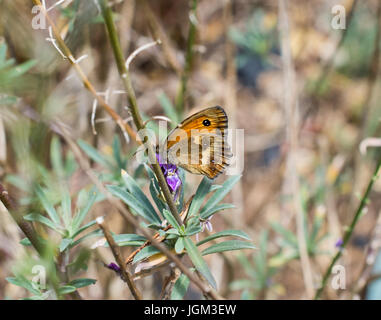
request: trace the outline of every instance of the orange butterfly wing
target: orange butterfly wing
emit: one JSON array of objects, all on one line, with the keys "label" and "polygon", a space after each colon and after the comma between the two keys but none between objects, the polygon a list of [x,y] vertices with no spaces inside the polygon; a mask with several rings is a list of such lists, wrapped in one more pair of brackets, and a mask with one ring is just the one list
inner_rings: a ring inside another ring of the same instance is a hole
[{"label": "orange butterfly wing", "polygon": [[[230,150],[226,140],[226,130],[228,127],[228,119],[226,113],[222,107],[217,106],[205,109],[187,118],[171,131],[166,140],[166,145],[169,163],[174,157],[172,150],[184,146],[185,150],[182,157],[177,157],[175,164],[193,173],[205,175],[212,179],[216,177],[225,170],[225,168],[229,165],[228,160],[231,156]],[[202,142],[204,138],[211,138],[209,143],[203,150]],[[192,155],[192,151],[195,147],[200,149],[196,156]]]}]

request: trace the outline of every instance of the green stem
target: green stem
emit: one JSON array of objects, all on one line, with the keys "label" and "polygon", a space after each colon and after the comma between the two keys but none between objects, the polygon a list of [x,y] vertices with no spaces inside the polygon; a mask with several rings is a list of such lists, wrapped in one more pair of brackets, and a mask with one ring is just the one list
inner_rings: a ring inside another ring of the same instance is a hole
[{"label": "green stem", "polygon": [[315,300],[319,299],[324,289],[331,274],[333,268],[336,263],[341,256],[343,251],[347,245],[350,239],[356,225],[362,213],[364,208],[368,202],[368,198],[371,191],[374,183],[379,177],[381,165],[381,157],[377,165],[376,169],[372,177],[362,198],[358,208],[356,212],[350,225],[346,231],[344,235],[342,246],[333,258],[331,262],[322,279],[320,288],[317,291],[315,295]]},{"label": "green stem", "polygon": [[[106,28],[108,33],[120,76],[122,80],[125,89],[128,95],[129,108],[136,126],[139,134],[140,130],[145,129],[144,123],[140,115],[135,94],[128,71],[125,64],[125,59],[120,44],[112,14],[112,11],[108,4],[108,0],[98,0],[100,5],[103,17],[105,21]],[[167,203],[172,214],[179,224],[182,225],[183,223],[180,217],[170,191],[162,171],[156,157],[153,147],[150,143],[147,143],[147,148],[149,161],[152,163],[153,170],[157,178]]]},{"label": "green stem", "polygon": [[[182,117],[184,111],[184,107],[187,90],[187,84],[193,60],[193,47],[195,42],[196,34],[196,22],[190,18],[190,25],[188,35],[186,52],[185,63],[184,69],[181,78],[180,87],[178,93],[176,101],[176,107],[180,117]],[[191,0],[192,2],[190,14],[195,19],[196,19],[198,0]]]}]

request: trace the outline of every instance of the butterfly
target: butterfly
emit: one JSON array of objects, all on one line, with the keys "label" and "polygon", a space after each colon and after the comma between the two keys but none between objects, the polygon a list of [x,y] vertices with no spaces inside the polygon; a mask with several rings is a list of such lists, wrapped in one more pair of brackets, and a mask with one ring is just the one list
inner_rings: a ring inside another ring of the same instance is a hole
[{"label": "butterfly", "polygon": [[[179,166],[192,173],[204,175],[211,179],[215,178],[224,171],[229,164],[229,160],[232,156],[227,140],[228,118],[223,108],[219,106],[215,106],[200,111],[188,117],[179,124],[170,132],[162,145],[156,148],[156,152],[160,155],[160,161],[166,158],[168,163]],[[168,262],[166,256],[161,253],[157,253],[139,263],[135,271],[135,277],[138,278],[144,274],[147,270],[164,264]],[[125,262],[127,265],[132,264],[135,257],[140,251],[151,244],[150,240],[145,243],[129,255]],[[181,219],[185,222],[187,215],[193,196],[184,207],[180,215]],[[159,242],[165,241],[166,237],[158,233],[153,236]],[[163,231],[169,230],[172,226],[168,225]]]},{"label": "butterfly", "polygon": [[211,179],[215,178],[224,171],[229,164],[229,160],[232,156],[227,140],[228,118],[223,108],[218,106],[207,108],[192,115],[185,119],[171,131],[164,142],[158,150],[161,159],[166,159],[168,163],[176,165],[192,173],[204,175]]}]

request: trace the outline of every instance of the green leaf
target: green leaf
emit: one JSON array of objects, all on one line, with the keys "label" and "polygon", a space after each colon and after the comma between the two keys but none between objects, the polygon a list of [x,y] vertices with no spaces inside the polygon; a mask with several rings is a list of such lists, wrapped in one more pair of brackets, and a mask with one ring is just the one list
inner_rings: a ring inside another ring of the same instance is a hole
[{"label": "green leaf", "polygon": [[56,225],[60,225],[60,219],[56,211],[53,206],[50,202],[46,197],[44,192],[41,187],[37,185],[35,191],[36,189],[36,193],[42,205],[46,211],[50,218]]},{"label": "green leaf", "polygon": [[164,217],[171,226],[180,231],[180,226],[177,221],[173,216],[168,210],[164,209],[162,213]]},{"label": "green leaf", "polygon": [[196,246],[189,237],[184,237],[184,245],[190,258],[193,263],[195,267],[205,278],[212,286],[212,287],[216,289],[216,282],[205,261],[202,257]]},{"label": "green leaf", "polygon": [[277,223],[272,223],[271,225],[273,229],[281,235],[283,236],[283,240],[290,246],[294,248],[298,248],[298,244],[297,237],[289,230],[283,227],[281,224]]},{"label": "green leaf", "polygon": [[188,289],[190,282],[189,278],[186,275],[182,274],[180,276],[175,283],[171,294],[171,300],[182,300],[186,293]]},{"label": "green leaf", "polygon": [[167,95],[162,91],[157,95],[160,105],[162,106],[167,117],[173,122],[172,127],[173,127],[179,122],[178,115],[173,104],[172,103],[169,99]]},{"label": "green leaf", "polygon": [[117,235],[113,235],[113,237],[115,241],[118,246],[139,246],[143,244],[147,239],[145,237],[135,234],[121,234]]},{"label": "green leaf", "polygon": [[185,186],[185,170],[179,167],[178,170],[178,174],[181,181],[183,182],[181,186],[179,198],[178,211],[181,212],[183,208],[184,204]]},{"label": "green leaf", "polygon": [[98,236],[102,236],[103,234],[102,230],[98,229],[94,230],[81,237],[75,241],[70,245],[71,248],[77,245],[86,239],[92,237]]},{"label": "green leaf", "polygon": [[189,209],[188,216],[191,217],[199,212],[199,210],[206,196],[210,190],[212,185],[212,180],[206,177],[204,177],[199,186],[196,192]]},{"label": "green leaf", "polygon": [[62,239],[60,244],[59,247],[60,252],[62,252],[69,247],[69,246],[72,242],[73,240],[70,238],[65,238],[63,239]]},{"label": "green leaf", "polygon": [[91,227],[96,224],[96,220],[93,220],[91,221],[80,228],[70,237],[74,238],[81,233],[87,229]]},{"label": "green leaf", "polygon": [[198,223],[199,224],[193,224],[188,226],[186,230],[186,234],[187,236],[191,236],[198,233],[202,231],[202,228],[200,224]]},{"label": "green leaf", "polygon": [[135,181],[126,171],[122,170],[122,178],[128,190],[139,202],[145,210],[147,214],[151,216],[153,220],[157,222],[157,223],[161,223],[161,221],[155,210],[151,204],[149,200],[142,191]]},{"label": "green leaf", "polygon": [[213,234],[198,242],[197,245],[198,246],[210,241],[221,237],[225,237],[230,236],[239,237],[247,240],[251,240],[248,235],[244,232],[240,230],[224,230],[224,231]]},{"label": "green leaf", "polygon": [[220,252],[236,250],[247,249],[254,249],[256,248],[252,243],[238,240],[228,240],[230,241],[226,241],[216,244],[212,245],[204,250],[202,252],[202,256],[206,255]]},{"label": "green leaf", "polygon": [[147,214],[147,213],[143,206],[139,203],[135,197],[123,189],[117,186],[111,185],[106,185],[107,189],[115,196],[119,198],[125,203],[137,214],[148,221],[149,222],[153,224],[158,224],[156,220],[151,215]]},{"label": "green leaf", "polygon": [[94,203],[96,198],[97,198],[97,193],[95,190],[91,190],[90,192],[90,196],[86,203],[86,205],[82,208],[80,210],[75,216],[72,223],[72,231],[75,232],[78,230],[81,224],[85,218],[90,209]]},{"label": "green leaf", "polygon": [[67,285],[60,287],[58,291],[60,295],[63,295],[71,293],[76,291],[78,289],[75,286]]},{"label": "green leaf", "polygon": [[19,243],[25,246],[31,246],[32,244],[28,238],[23,238]]},{"label": "green leaf", "polygon": [[72,286],[73,286],[78,289],[79,288],[80,288],[95,284],[97,280],[88,278],[78,278],[80,279],[75,279],[70,282],[69,284]]},{"label": "green leaf", "polygon": [[5,179],[5,181],[26,192],[29,192],[30,190],[29,185],[27,180],[22,178],[19,176],[11,174],[8,174]]},{"label": "green leaf", "polygon": [[66,190],[63,195],[63,198],[61,204],[62,209],[63,213],[62,217],[64,222],[65,227],[68,228],[70,224],[71,216],[71,200],[69,192]]},{"label": "green leaf", "polygon": [[51,229],[56,231],[62,234],[62,230],[61,232],[56,224],[55,224],[50,220],[44,216],[40,214],[34,213],[32,213],[25,216],[24,217],[25,220],[30,221],[36,221],[41,223],[45,225]]},{"label": "green leaf", "polygon": [[184,239],[183,237],[179,237],[176,242],[175,245],[175,251],[177,254],[181,254],[183,252],[184,248]]},{"label": "green leaf", "polygon": [[149,187],[152,199],[153,199],[159,212],[161,212],[166,208],[164,204],[159,198],[160,192],[160,188],[157,180],[152,170],[149,166],[145,164],[144,166],[147,172],[150,179],[150,187]]},{"label": "green leaf", "polygon": [[209,199],[205,205],[202,209],[200,215],[202,216],[211,209],[215,207],[230,191],[234,186],[240,179],[242,175],[236,175],[238,176],[233,176],[224,182],[221,188],[218,189]]},{"label": "green leaf", "polygon": [[59,177],[63,177],[64,175],[64,168],[62,158],[61,156],[62,152],[61,145],[58,137],[57,136],[53,136],[51,143],[50,152],[50,157],[52,165],[54,171]]},{"label": "green leaf", "polygon": [[113,164],[95,148],[86,142],[80,139],[76,141],[78,144],[87,155],[93,160],[98,163],[107,168],[114,168]]},{"label": "green leaf", "polygon": [[241,279],[237,280],[236,280],[232,282],[231,282],[229,286],[231,290],[238,290],[247,289],[251,289],[253,286],[251,281],[247,279]]},{"label": "green leaf", "polygon": [[209,218],[211,216],[217,212],[224,210],[229,209],[235,208],[235,205],[226,203],[228,204],[220,204],[210,208],[209,210],[205,211],[200,214],[200,217],[205,220]]},{"label": "green leaf", "polygon": [[160,252],[158,249],[152,246],[148,246],[144,248],[141,251],[136,254],[133,260],[133,263],[136,263],[140,261],[150,257],[151,256]]},{"label": "green leaf", "polygon": [[15,277],[7,277],[6,280],[10,283],[17,286],[22,287],[26,289],[32,293],[36,295],[40,295],[40,291],[34,288],[32,282],[28,280],[22,276],[18,276],[17,278]]},{"label": "green leaf", "polygon": [[119,137],[116,135],[115,134],[113,141],[112,150],[113,148],[113,155],[115,160],[117,164],[120,169],[125,168],[126,165],[126,161],[123,161],[121,155],[121,145]]}]

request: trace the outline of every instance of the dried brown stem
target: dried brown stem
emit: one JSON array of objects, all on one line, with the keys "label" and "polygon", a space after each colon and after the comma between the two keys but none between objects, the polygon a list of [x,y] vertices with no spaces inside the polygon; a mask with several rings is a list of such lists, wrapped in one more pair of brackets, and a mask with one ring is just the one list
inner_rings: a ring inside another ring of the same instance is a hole
[{"label": "dried brown stem", "polygon": [[120,251],[119,247],[116,243],[104,221],[103,218],[98,218],[97,222],[103,233],[108,243],[114,257],[121,271],[124,280],[127,284],[132,294],[136,300],[142,300],[142,296],[140,292],[137,288],[133,280],[131,275],[126,268],[124,264],[124,260]]}]

